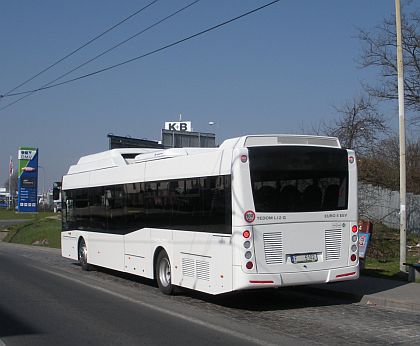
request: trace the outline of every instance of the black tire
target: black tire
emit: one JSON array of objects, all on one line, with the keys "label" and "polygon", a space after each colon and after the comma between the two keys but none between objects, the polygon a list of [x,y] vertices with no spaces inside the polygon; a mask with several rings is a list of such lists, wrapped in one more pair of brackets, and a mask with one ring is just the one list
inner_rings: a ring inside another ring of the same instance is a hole
[{"label": "black tire", "polygon": [[165,250],[161,250],[157,258],[156,265],[156,273],[155,271],[158,286],[162,293],[169,295],[173,294],[174,288],[172,284],[171,275],[171,267],[170,263],[169,258]]},{"label": "black tire", "polygon": [[88,262],[88,250],[84,239],[82,237],[79,242],[78,251],[78,259],[79,263],[82,268],[82,270],[87,271],[91,270],[91,267]]}]

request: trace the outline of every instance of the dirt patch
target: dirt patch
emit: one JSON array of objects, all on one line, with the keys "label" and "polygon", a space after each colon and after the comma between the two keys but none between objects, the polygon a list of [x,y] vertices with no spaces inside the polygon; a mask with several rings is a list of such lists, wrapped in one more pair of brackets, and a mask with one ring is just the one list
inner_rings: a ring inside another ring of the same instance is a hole
[{"label": "dirt patch", "polygon": [[8,234],[10,232],[7,230],[1,230],[0,233],[0,241],[3,241]]},{"label": "dirt patch", "polygon": [[41,239],[43,240],[38,240],[33,243],[32,244],[32,245],[41,246],[48,246],[49,244],[49,243],[48,239]]},{"label": "dirt patch", "polygon": [[46,217],[46,219],[50,219],[61,220],[61,214],[57,214],[57,215]]}]

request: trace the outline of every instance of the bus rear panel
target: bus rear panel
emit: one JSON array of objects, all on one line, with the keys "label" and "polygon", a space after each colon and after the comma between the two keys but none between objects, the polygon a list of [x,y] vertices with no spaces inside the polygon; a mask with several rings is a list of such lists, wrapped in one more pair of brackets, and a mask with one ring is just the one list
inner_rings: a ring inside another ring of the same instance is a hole
[{"label": "bus rear panel", "polygon": [[281,286],[328,282],[354,279],[359,276],[358,264],[357,211],[357,175],[354,152],[346,149],[317,146],[256,146],[241,150],[236,154],[240,157],[233,169],[234,189],[241,190],[241,199],[236,199],[234,211],[238,217],[234,218],[234,238],[237,244],[234,254],[234,288],[238,289],[271,286]]}]

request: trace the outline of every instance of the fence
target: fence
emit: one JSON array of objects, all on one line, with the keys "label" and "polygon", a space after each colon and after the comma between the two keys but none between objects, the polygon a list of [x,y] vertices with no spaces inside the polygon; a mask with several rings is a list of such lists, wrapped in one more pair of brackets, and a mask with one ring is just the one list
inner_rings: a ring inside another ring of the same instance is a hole
[{"label": "fence", "polygon": [[[399,192],[375,186],[359,183],[359,218],[368,219],[376,222],[380,222],[386,225],[386,226],[399,229],[400,225],[400,218],[399,211],[400,207]],[[420,233],[420,195],[415,195],[411,193],[407,193],[406,200],[407,204],[406,208],[407,212],[407,232]]]}]

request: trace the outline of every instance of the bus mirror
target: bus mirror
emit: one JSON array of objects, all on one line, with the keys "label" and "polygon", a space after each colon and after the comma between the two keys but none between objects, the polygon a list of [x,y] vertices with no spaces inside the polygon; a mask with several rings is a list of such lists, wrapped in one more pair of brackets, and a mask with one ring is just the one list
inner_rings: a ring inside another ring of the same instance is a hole
[{"label": "bus mirror", "polygon": [[60,198],[60,189],[58,188],[53,188],[53,200],[59,200]]},{"label": "bus mirror", "polygon": [[53,200],[60,200],[61,198],[60,194],[61,190],[62,183],[60,182],[54,182],[53,185]]}]

